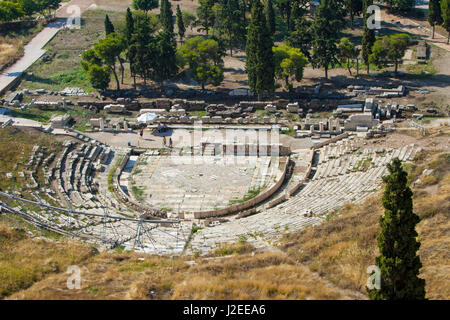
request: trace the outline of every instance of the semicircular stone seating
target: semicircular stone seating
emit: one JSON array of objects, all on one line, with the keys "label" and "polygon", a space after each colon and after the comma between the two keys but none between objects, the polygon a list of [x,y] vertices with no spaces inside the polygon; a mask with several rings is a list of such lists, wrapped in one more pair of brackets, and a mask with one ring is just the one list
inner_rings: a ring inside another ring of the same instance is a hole
[{"label": "semicircular stone seating", "polygon": [[[406,145],[399,149],[370,149],[364,147],[365,140],[349,138],[316,150],[320,154],[316,170],[313,177],[303,185],[301,189],[286,201],[274,207],[244,218],[236,219],[199,230],[191,242],[190,250],[205,252],[224,242],[235,242],[242,236],[257,247],[265,245],[263,240],[274,241],[285,233],[299,230],[307,226],[316,225],[325,219],[328,214],[338,209],[348,202],[355,203],[363,201],[375,191],[379,190],[382,181],[381,177],[388,172],[386,164],[396,157],[403,161],[409,161],[413,160],[418,149],[415,145]],[[312,212],[312,217],[305,213]]]}]

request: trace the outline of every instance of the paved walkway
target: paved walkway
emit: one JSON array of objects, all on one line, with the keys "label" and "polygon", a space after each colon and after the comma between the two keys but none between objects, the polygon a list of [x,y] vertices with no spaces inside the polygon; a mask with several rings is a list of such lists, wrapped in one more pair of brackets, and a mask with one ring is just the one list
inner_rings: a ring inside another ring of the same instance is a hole
[{"label": "paved walkway", "polygon": [[[24,47],[24,56],[21,58],[13,65],[0,74],[0,96],[5,93],[6,89],[25,71],[47,51],[42,48],[66,25],[67,17],[73,17],[81,14],[91,6],[86,5],[86,0],[83,1],[83,5],[79,5],[80,0],[73,0],[64,4],[56,13],[57,21],[49,24]],[[92,5],[93,1],[89,0]]]}]

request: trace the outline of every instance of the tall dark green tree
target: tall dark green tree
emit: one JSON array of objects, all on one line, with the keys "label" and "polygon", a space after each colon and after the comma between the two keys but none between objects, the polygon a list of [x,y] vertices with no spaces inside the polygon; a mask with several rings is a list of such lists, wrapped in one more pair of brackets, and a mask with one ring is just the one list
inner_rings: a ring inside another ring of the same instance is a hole
[{"label": "tall dark green tree", "polygon": [[197,26],[201,26],[201,28],[200,29],[205,31],[207,35],[209,34],[209,30],[214,26],[215,18],[214,12],[213,11],[213,7],[216,1],[212,0],[199,0],[200,5],[197,9],[197,15],[198,19],[196,23]]},{"label": "tall dark green tree", "polygon": [[179,5],[177,5],[176,14],[176,21],[178,29],[178,34],[181,40],[183,39],[186,31],[186,28],[184,22],[182,13]]},{"label": "tall dark green tree", "polygon": [[106,35],[108,35],[115,32],[115,30],[114,26],[110,20],[108,15],[105,15],[105,18],[104,23]]},{"label": "tall dark green tree", "polygon": [[312,43],[314,37],[312,27],[311,29],[312,24],[311,20],[307,19],[306,18],[305,14],[301,15],[298,15],[294,18],[292,31],[289,34],[286,39],[286,41],[291,47],[299,48],[302,52],[308,59],[312,63],[311,49]]},{"label": "tall dark green tree", "polygon": [[367,67],[367,74],[369,74],[370,70],[369,57],[372,52],[372,48],[374,43],[376,39],[374,30],[369,28],[367,25],[367,21],[369,16],[367,12],[367,8],[373,4],[373,0],[363,0],[363,27],[362,48],[362,52],[361,52],[363,60]]},{"label": "tall dark green tree", "polygon": [[251,12],[251,18],[247,35],[246,56],[246,67],[248,74],[248,83],[251,91],[258,94],[258,98],[261,99],[264,92],[272,92],[274,89],[274,75],[275,70],[274,59],[272,50],[273,44],[273,39],[271,33],[268,28],[264,12],[264,8],[259,0],[253,0],[253,6]]},{"label": "tall dark green tree", "polygon": [[273,4],[273,0],[266,0],[265,5],[265,13],[268,26],[271,33],[273,35],[275,34],[276,28],[275,12]]},{"label": "tall dark green tree", "polygon": [[384,216],[380,217],[380,221],[381,231],[377,239],[380,254],[376,259],[375,264],[380,268],[381,274],[381,281],[379,289],[368,289],[369,297],[374,300],[420,300],[425,299],[425,280],[418,277],[419,271],[422,266],[419,256],[416,254],[421,244],[417,239],[418,234],[415,229],[416,225],[420,222],[420,218],[413,212],[413,194],[407,183],[407,173],[403,170],[400,159],[396,158],[388,165],[389,175],[382,177],[385,185],[382,201],[385,211]]},{"label": "tall dark green tree", "polygon": [[148,84],[146,80],[151,78],[151,71],[156,53],[155,37],[152,35],[153,31],[149,15],[136,15],[134,18],[134,30],[128,50],[130,56],[129,58],[133,72],[144,80],[144,85]]},{"label": "tall dark green tree", "polygon": [[292,6],[294,1],[292,0],[276,0],[276,4],[279,10],[281,16],[284,20],[286,24],[287,30],[291,30],[291,20]]},{"label": "tall dark green tree", "polygon": [[241,12],[239,2],[239,0],[219,0],[213,7],[215,14],[215,23],[214,30],[218,31],[219,36],[222,40],[229,48],[231,57],[233,52],[233,48],[238,48],[242,47],[245,43],[245,32],[246,34],[245,26],[242,20]]},{"label": "tall dark green tree", "polygon": [[164,30],[156,36],[154,44],[154,53],[152,65],[152,70],[150,75],[151,79],[157,82],[161,85],[164,81],[169,79],[176,75],[178,68],[176,57],[176,43],[173,37],[173,33]]},{"label": "tall dark green tree", "polygon": [[329,66],[338,64],[339,51],[337,44],[339,41],[339,33],[343,26],[343,21],[336,3],[332,0],[322,0],[316,12],[312,26],[313,34],[312,51],[312,61],[313,67],[317,67],[324,68],[325,72],[325,78],[328,78],[328,72]]},{"label": "tall dark green tree", "polygon": [[428,17],[427,16],[428,21],[432,27],[432,39],[434,39],[435,31],[435,26],[443,23],[443,17],[442,19],[440,0],[429,0],[429,4]]},{"label": "tall dark green tree", "polygon": [[141,10],[145,12],[146,14],[149,11],[158,7],[158,0],[133,0],[132,5],[135,10]]},{"label": "tall dark green tree", "polygon": [[173,14],[170,1],[168,0],[161,0],[161,7],[160,20],[164,31],[166,31],[172,33],[174,32],[173,23],[173,17],[172,19]]}]

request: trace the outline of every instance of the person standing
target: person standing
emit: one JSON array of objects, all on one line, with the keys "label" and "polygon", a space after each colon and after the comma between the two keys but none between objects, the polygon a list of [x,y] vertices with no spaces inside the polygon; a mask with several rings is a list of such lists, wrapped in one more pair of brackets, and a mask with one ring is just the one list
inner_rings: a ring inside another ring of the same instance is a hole
[{"label": "person standing", "polygon": [[169,148],[172,148],[173,144],[171,137],[169,139]]},{"label": "person standing", "polygon": [[163,146],[166,147],[167,141],[166,142],[166,138],[167,137],[163,136]]}]

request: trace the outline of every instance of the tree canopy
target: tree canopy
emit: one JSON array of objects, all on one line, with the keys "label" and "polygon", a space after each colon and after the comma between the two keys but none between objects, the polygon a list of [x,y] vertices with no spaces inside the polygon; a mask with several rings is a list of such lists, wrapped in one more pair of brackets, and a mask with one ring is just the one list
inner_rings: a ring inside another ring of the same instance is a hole
[{"label": "tree canopy", "polygon": [[186,41],[179,50],[179,53],[184,64],[189,66],[190,70],[195,81],[201,84],[203,90],[208,81],[215,85],[219,85],[223,80],[223,52],[222,52],[218,42],[212,39],[205,39],[199,35],[198,37],[194,37]]},{"label": "tree canopy", "polygon": [[275,77],[278,79],[283,79],[285,82],[286,88],[292,89],[289,81],[292,76],[297,82],[301,81],[303,74],[303,70],[307,63],[307,59],[300,49],[291,47],[287,45],[281,45],[273,48],[273,52],[275,68]]},{"label": "tree canopy", "polygon": [[395,72],[397,75],[398,69],[398,65],[401,61],[409,44],[409,35],[401,33],[398,33],[387,36],[384,36],[380,39],[376,40],[372,48],[372,52],[369,57],[369,61],[375,64],[380,67],[386,66],[387,64],[392,63],[395,65]]}]

